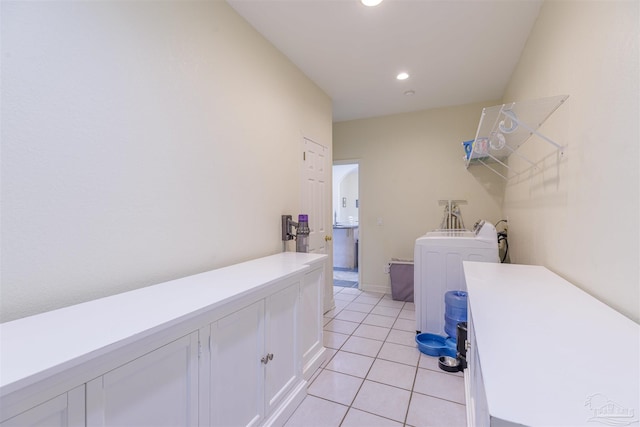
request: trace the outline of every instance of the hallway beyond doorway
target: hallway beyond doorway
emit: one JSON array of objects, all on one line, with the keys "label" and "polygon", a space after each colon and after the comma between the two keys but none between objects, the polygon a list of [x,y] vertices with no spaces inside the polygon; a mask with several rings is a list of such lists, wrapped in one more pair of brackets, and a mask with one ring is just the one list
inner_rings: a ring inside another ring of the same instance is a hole
[{"label": "hallway beyond doorway", "polygon": [[359,165],[357,161],[334,162],[332,174],[333,181],[332,188],[333,196],[332,200],[333,222],[333,282],[334,286],[350,288],[357,288],[359,280],[359,255],[358,251],[359,241]]},{"label": "hallway beyond doorway", "polygon": [[354,288],[358,288],[358,269],[353,269],[337,267],[333,267],[333,278],[334,286],[343,287]]}]

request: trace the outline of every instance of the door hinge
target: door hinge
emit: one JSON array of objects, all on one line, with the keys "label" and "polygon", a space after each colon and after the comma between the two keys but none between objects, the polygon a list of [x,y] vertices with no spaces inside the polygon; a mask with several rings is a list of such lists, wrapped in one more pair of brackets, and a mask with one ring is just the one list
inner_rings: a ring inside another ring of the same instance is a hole
[{"label": "door hinge", "polygon": [[199,360],[201,358],[202,348],[202,344],[200,340],[198,340],[198,356]]}]

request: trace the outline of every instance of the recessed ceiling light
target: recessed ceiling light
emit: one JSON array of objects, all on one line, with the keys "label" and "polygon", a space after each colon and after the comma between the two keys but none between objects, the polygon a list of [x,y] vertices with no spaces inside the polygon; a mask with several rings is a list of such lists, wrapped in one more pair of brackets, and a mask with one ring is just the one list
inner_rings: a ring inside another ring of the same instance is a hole
[{"label": "recessed ceiling light", "polygon": [[399,80],[405,80],[409,78],[409,74],[405,72],[402,72],[398,74],[396,78]]},{"label": "recessed ceiling light", "polygon": [[415,95],[415,91],[413,90],[408,90],[404,92],[404,95],[408,96],[412,96]]},{"label": "recessed ceiling light", "polygon": [[370,7],[376,6],[380,4],[383,0],[360,0],[363,5]]}]

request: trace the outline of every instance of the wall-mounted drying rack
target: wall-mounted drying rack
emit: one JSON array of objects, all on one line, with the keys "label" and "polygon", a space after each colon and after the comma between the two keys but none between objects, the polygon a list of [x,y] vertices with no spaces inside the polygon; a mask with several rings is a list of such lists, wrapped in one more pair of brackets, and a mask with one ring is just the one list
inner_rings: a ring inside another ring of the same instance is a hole
[{"label": "wall-mounted drying rack", "polygon": [[[522,154],[517,152],[518,148],[534,134],[555,147],[562,153],[565,147],[555,142],[538,131],[539,127],[565,102],[569,95],[560,95],[556,96],[527,101],[507,103],[483,109],[474,141],[465,142],[465,164],[467,168],[472,164],[479,163],[485,166],[506,180],[520,174],[507,164],[507,158],[513,154],[524,160],[534,168],[536,167],[535,163]],[[502,165],[508,171],[506,176],[495,167],[496,164]]]}]

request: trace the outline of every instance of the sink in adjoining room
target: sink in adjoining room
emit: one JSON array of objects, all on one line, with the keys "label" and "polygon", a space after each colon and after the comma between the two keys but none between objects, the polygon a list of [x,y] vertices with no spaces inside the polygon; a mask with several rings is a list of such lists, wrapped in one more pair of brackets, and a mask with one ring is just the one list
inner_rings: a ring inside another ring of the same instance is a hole
[{"label": "sink in adjoining room", "polygon": [[337,223],[333,225],[334,230],[335,229],[346,228],[358,228],[358,223]]}]

